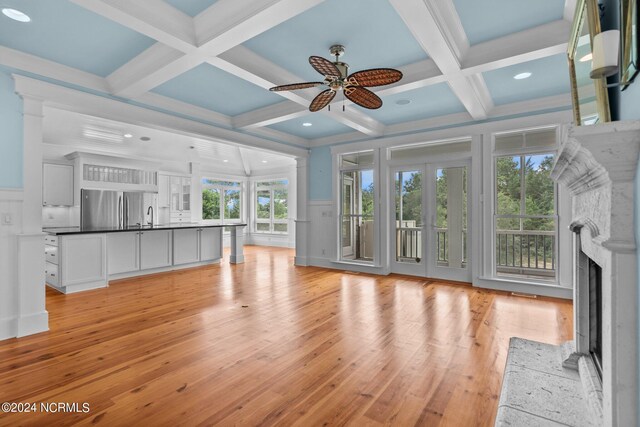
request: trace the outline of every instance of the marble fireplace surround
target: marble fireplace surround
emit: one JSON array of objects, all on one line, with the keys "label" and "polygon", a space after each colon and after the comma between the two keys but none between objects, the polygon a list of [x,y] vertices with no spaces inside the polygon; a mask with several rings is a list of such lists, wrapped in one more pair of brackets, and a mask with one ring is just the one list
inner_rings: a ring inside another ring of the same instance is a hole
[{"label": "marble fireplace surround", "polygon": [[[571,230],[575,232],[574,247],[574,341],[563,345],[563,365],[578,370],[590,413],[603,421],[596,423],[608,426],[638,426],[637,402],[638,394],[638,293],[637,260],[634,226],[635,193],[634,182],[640,149],[640,121],[634,122],[615,122],[590,126],[570,127],[563,128],[561,145],[552,174],[553,178],[569,190],[572,200]],[[603,369],[601,382],[589,353],[589,324],[588,272],[585,257],[580,255],[580,250],[602,268],[603,328]]]}]

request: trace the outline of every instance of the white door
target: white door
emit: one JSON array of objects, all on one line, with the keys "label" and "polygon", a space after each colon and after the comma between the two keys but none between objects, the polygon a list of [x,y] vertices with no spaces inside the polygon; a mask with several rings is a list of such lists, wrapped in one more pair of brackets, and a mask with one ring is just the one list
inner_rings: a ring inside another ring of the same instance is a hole
[{"label": "white door", "polygon": [[172,265],[172,230],[156,230],[154,231],[148,231],[140,232],[140,264],[142,270],[165,267]]},{"label": "white door", "polygon": [[424,229],[426,213],[424,180],[425,172],[424,164],[413,167],[403,167],[393,171],[391,188],[393,192],[393,211],[389,216],[394,221],[390,238],[390,245],[392,249],[391,260],[391,266],[394,273],[422,276],[426,274],[426,264],[424,256],[424,250],[426,242],[426,236]]},{"label": "white door", "polygon": [[471,281],[471,273],[469,256],[470,240],[470,203],[469,190],[470,163],[467,159],[462,161],[437,163],[427,165],[428,182],[427,201],[429,223],[426,243],[427,271],[429,277],[466,282]]},{"label": "white door", "polygon": [[173,235],[173,264],[178,265],[195,263],[199,261],[199,233],[198,229],[192,228],[193,229],[174,230]]}]

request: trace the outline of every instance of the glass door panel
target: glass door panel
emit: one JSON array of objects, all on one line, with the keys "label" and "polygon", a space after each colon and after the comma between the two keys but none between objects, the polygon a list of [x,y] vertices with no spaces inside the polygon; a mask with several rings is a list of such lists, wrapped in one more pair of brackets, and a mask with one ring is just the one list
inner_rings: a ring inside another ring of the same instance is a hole
[{"label": "glass door panel", "polygon": [[406,167],[393,172],[391,189],[394,202],[391,214],[393,225],[390,237],[390,244],[392,252],[391,265],[392,271],[396,273],[422,276],[426,275],[425,249],[426,237],[425,230],[426,206],[425,187],[423,182],[425,175],[424,165],[414,167]]},{"label": "glass door panel", "polygon": [[423,215],[422,194],[423,190],[422,181],[422,171],[416,170],[414,171],[400,171],[395,174],[396,204],[396,221],[395,225],[396,231],[396,262],[417,263],[422,262],[422,241]]},{"label": "glass door panel", "polygon": [[431,276],[443,279],[469,281],[468,254],[468,166],[459,165],[444,166],[433,165],[430,169],[430,175],[433,180],[431,198],[433,202],[431,215],[432,221],[429,241],[431,272]]}]

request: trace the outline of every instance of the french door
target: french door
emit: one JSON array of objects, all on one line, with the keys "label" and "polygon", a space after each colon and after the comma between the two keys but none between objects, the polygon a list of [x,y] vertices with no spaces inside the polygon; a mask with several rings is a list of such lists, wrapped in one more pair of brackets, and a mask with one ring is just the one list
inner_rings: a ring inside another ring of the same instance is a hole
[{"label": "french door", "polygon": [[470,160],[461,160],[400,167],[393,170],[391,188],[395,211],[391,216],[393,223],[391,240],[391,272],[460,281],[470,281],[469,242],[469,192]]}]

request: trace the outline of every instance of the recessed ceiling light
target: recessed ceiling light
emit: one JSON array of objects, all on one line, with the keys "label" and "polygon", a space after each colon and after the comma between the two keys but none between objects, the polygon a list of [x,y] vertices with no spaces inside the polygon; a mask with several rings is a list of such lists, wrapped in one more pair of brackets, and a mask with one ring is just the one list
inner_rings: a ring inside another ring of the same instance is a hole
[{"label": "recessed ceiling light", "polygon": [[146,136],[144,136],[139,138],[141,139],[139,140],[144,141],[150,141],[151,138]]},{"label": "recessed ceiling light", "polygon": [[125,138],[132,138],[133,135],[129,133],[127,133],[123,135]]},{"label": "recessed ceiling light", "polygon": [[26,23],[31,21],[31,18],[26,14],[18,10],[10,8],[3,8],[2,13],[6,16],[16,21]]},{"label": "recessed ceiling light", "polygon": [[304,122],[302,125],[302,126],[307,127],[309,127],[313,125],[311,122]]},{"label": "recessed ceiling light", "polygon": [[267,163],[267,160],[262,160],[262,163]]},{"label": "recessed ceiling light", "polygon": [[586,62],[591,61],[593,57],[592,53],[590,53],[586,55],[579,59],[580,62]]},{"label": "recessed ceiling light", "polygon": [[531,72],[522,72],[524,73],[520,73],[514,76],[513,78],[517,80],[525,79],[529,78],[532,74]]},{"label": "recessed ceiling light", "polygon": [[411,100],[407,99],[400,99],[396,101],[397,106],[398,105],[407,105],[411,103]]},{"label": "recessed ceiling light", "polygon": [[224,159],[223,162],[226,163],[230,160],[227,159]]}]

